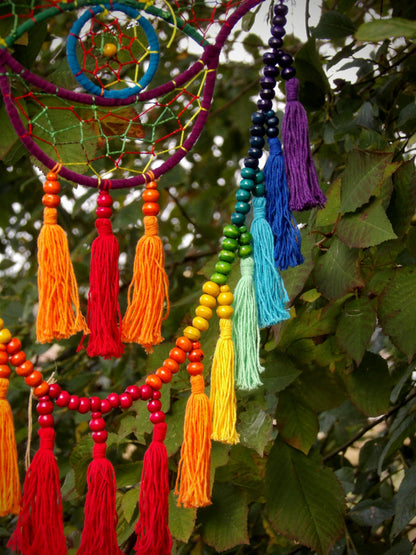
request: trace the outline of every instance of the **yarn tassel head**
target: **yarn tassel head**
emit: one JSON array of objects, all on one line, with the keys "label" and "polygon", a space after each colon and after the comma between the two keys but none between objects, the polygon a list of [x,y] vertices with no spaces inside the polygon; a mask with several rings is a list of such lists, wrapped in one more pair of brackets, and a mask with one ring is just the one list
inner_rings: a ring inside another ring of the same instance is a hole
[{"label": "yarn tassel head", "polygon": [[87,473],[88,492],[86,497],[84,525],[79,549],[76,555],[123,555],[117,544],[116,527],[118,518],[116,510],[116,482],[114,468],[106,456],[106,443],[95,443],[93,449],[93,459],[88,468]]},{"label": "yarn tassel head", "polygon": [[139,241],[136,248],[133,277],[128,292],[128,306],[123,319],[122,338],[124,342],[135,342],[141,344],[147,352],[152,352],[152,346],[164,341],[161,332],[162,321],[168,316],[169,309],[168,288],[168,279],[164,266],[164,251],[162,242],[158,234],[158,224],[156,216],[144,216],[144,222],[145,234]]},{"label": "yarn tassel head", "polygon": [[187,403],[184,424],[184,437],[181,449],[175,492],[178,496],[178,504],[186,508],[196,508],[210,505],[210,465],[211,439],[211,412],[209,399],[204,392],[204,381],[201,373],[191,377],[192,393]]},{"label": "yarn tassel head", "polygon": [[62,503],[60,489],[59,471],[53,451],[55,436],[55,430],[51,427],[39,428],[40,446],[30,465],[25,478],[21,512],[18,518],[17,527],[8,544],[8,548],[24,555],[65,555],[67,551],[63,527]]},{"label": "yarn tassel head", "polygon": [[232,337],[232,323],[231,319],[220,318],[220,336],[216,345],[211,372],[211,382],[210,399],[212,414],[212,433],[211,438],[215,440],[230,444],[235,444],[239,442],[239,436],[236,430],[236,416],[237,410],[234,383],[234,365],[235,361],[234,348]]},{"label": "yarn tassel head", "polygon": [[280,141],[278,137],[273,137],[268,140],[270,149],[270,153],[264,168],[264,174],[266,190],[266,217],[270,225],[274,239],[274,256],[276,267],[281,270],[296,266],[303,263],[303,257],[301,253],[301,239],[299,230],[297,224],[289,207],[289,193],[285,171],[285,164]]},{"label": "yarn tassel head", "polygon": [[0,518],[11,514],[19,514],[20,510],[21,493],[18,468],[17,453],[12,411],[6,396],[9,384],[9,380],[3,377],[0,380],[0,482]]},{"label": "yarn tassel head", "polygon": [[263,197],[254,197],[253,202],[254,214],[251,229],[253,244],[254,268],[254,279],[260,328],[269,327],[290,318],[290,315],[285,305],[289,300],[281,277],[274,264],[274,258],[273,235],[270,226],[265,218],[266,199]]},{"label": "yarn tassel head", "polygon": [[236,287],[234,295],[233,337],[235,352],[235,376],[236,386],[241,389],[248,390],[254,389],[262,385],[259,375],[264,369],[261,365],[259,360],[260,338],[260,333],[258,325],[258,314],[253,275],[254,277],[254,262],[252,257],[242,258],[240,263],[241,271],[241,277]]},{"label": "yarn tassel head", "polygon": [[168,504],[169,490],[168,467],[168,458],[164,440],[166,436],[167,426],[165,422],[160,422],[154,425],[153,439],[144,457],[139,502],[139,518],[135,530],[138,538],[134,549],[138,555],[169,555],[172,547],[172,541],[168,526]]},{"label": "yarn tassel head", "polygon": [[114,357],[120,357],[124,351],[124,347],[121,341],[121,317],[118,298],[119,292],[119,272],[118,268],[119,252],[119,246],[116,238],[113,233],[110,220],[112,200],[109,194],[102,190],[98,198],[97,218],[95,223],[98,235],[93,242],[91,250],[90,279],[90,286],[88,298],[88,305],[87,320],[90,331],[87,349],[88,356],[101,356],[107,359]]},{"label": "yarn tassel head", "polygon": [[50,171],[44,184],[45,193],[42,200],[44,207],[44,221],[38,239],[38,283],[39,301],[36,328],[37,340],[41,343],[46,343],[70,337],[80,331],[87,332],[87,325],[81,313],[78,291],[75,275],[70,257],[68,243],[66,235],[62,228],[57,224],[57,212],[56,208],[60,202],[58,194],[60,187],[55,173]]},{"label": "yarn tassel head", "polygon": [[298,99],[299,80],[293,77],[286,82],[287,103],[282,126],[282,134],[287,178],[290,194],[290,209],[296,211],[306,210],[315,207],[322,207],[327,199],[320,189],[310,147],[307,116],[304,108]]}]

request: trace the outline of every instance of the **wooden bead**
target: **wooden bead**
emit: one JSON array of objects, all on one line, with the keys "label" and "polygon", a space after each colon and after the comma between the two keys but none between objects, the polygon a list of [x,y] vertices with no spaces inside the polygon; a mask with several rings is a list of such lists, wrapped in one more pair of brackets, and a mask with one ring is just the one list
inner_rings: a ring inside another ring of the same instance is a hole
[{"label": "wooden bead", "polygon": [[36,397],[38,397],[38,398],[48,394],[49,390],[49,385],[46,381],[42,381],[36,388],[35,386],[34,392],[33,392]]},{"label": "wooden bead", "polygon": [[68,409],[71,410],[78,410],[79,404],[80,404],[80,400],[78,396],[76,395],[71,395],[68,404]]},{"label": "wooden bead", "polygon": [[180,364],[186,361],[186,354],[183,350],[178,347],[174,347],[176,348],[171,349],[169,353],[169,358],[170,358],[174,360]]},{"label": "wooden bead", "polygon": [[113,200],[111,196],[111,195],[106,192],[102,191],[99,195],[97,199],[97,205],[100,207],[104,207],[111,208],[113,204]]},{"label": "wooden bead", "polygon": [[106,442],[108,437],[108,433],[105,429],[101,431],[94,432],[90,435],[92,435],[92,438],[95,443],[104,443]]},{"label": "wooden bead", "polygon": [[148,385],[143,385],[140,387],[141,391],[141,397],[143,400],[147,400],[151,398],[152,397],[153,389]]},{"label": "wooden bead", "polygon": [[200,298],[199,300],[200,304],[209,308],[215,308],[216,304],[216,299],[214,296],[206,294],[203,294]]},{"label": "wooden bead", "polygon": [[148,402],[147,407],[149,411],[149,412],[153,413],[154,412],[160,411],[162,407],[162,404],[160,400],[152,400]]},{"label": "wooden bead", "polygon": [[58,195],[52,194],[44,194],[42,198],[42,204],[47,207],[52,208],[56,208],[58,207],[60,203],[60,199]]},{"label": "wooden bead", "polygon": [[82,397],[81,396],[80,401],[78,408],[78,412],[81,414],[85,414],[91,410],[91,405],[90,400],[86,397]]},{"label": "wooden bead", "polygon": [[218,300],[218,305],[231,305],[233,302],[233,294],[230,292],[224,292],[219,294],[217,301]]},{"label": "wooden bead", "polygon": [[107,397],[107,399],[112,407],[112,408],[116,408],[119,406],[120,402],[119,395],[116,393],[110,393]]},{"label": "wooden bead", "polygon": [[38,424],[39,422],[40,427],[45,428],[53,427],[54,423],[54,417],[51,415],[53,414],[47,414],[43,415],[40,415],[38,419]]},{"label": "wooden bead", "polygon": [[170,358],[166,359],[165,359],[163,363],[163,366],[168,369],[173,373],[171,374],[177,373],[179,370],[179,363],[174,360]]},{"label": "wooden bead", "polygon": [[212,309],[206,306],[202,305],[201,305],[196,308],[195,312],[196,316],[209,320],[213,315]]},{"label": "wooden bead", "polygon": [[221,293],[228,292],[230,291],[230,287],[227,285],[221,285],[220,287],[220,291]]},{"label": "wooden bead", "polygon": [[187,371],[189,375],[194,376],[200,374],[202,374],[204,370],[204,366],[203,363],[199,362],[192,362],[187,365]]},{"label": "wooden bead", "polygon": [[191,351],[188,356],[188,360],[191,362],[201,362],[204,358],[204,352],[200,349],[195,349]]},{"label": "wooden bead", "polygon": [[91,410],[92,412],[99,411],[101,406],[101,400],[100,398],[96,396],[92,396],[91,398],[90,396]]},{"label": "wooden bead", "polygon": [[187,352],[191,351],[192,347],[192,342],[189,338],[182,336],[176,340],[176,346],[186,352]]},{"label": "wooden bead", "polygon": [[133,400],[135,401],[141,398],[141,392],[140,388],[136,385],[131,385],[126,388],[126,392],[129,393]]},{"label": "wooden bead", "polygon": [[111,405],[107,399],[102,399],[100,403],[100,411],[104,414],[111,412],[112,408]]},{"label": "wooden bead", "polygon": [[147,376],[146,380],[146,384],[152,388],[152,389],[160,390],[163,384],[162,380],[157,376],[153,374],[151,374]]},{"label": "wooden bead", "polygon": [[146,184],[146,189],[156,189],[157,187],[158,186],[156,181],[153,180],[151,181],[150,182]]},{"label": "wooden bead", "polygon": [[91,431],[95,432],[104,430],[106,426],[105,420],[101,417],[97,418],[90,419],[89,426],[91,430]]},{"label": "wooden bead", "polygon": [[61,391],[61,387],[56,383],[52,383],[49,387],[49,395],[51,399],[56,399],[59,395]]},{"label": "wooden bead", "polygon": [[145,216],[157,216],[159,212],[159,206],[157,203],[153,202],[145,202],[142,207],[142,211]]},{"label": "wooden bead", "polygon": [[9,360],[10,364],[17,367],[18,366],[22,364],[26,361],[26,356],[24,352],[22,351],[18,351],[18,352],[10,356]]},{"label": "wooden bead", "polygon": [[122,409],[126,409],[130,408],[133,402],[133,400],[130,394],[126,392],[121,394],[120,393],[119,399],[120,397],[120,406]]},{"label": "wooden bead", "polygon": [[184,335],[192,341],[196,341],[200,339],[201,333],[198,329],[192,326],[189,326],[184,329]]},{"label": "wooden bead", "polygon": [[57,397],[55,402],[58,407],[66,407],[68,404],[70,399],[70,395],[67,391],[63,390]]},{"label": "wooden bead", "polygon": [[203,292],[214,297],[217,297],[220,292],[220,289],[217,283],[215,283],[212,281],[208,281],[206,282],[205,282],[202,288]]},{"label": "wooden bead", "polygon": [[160,411],[156,411],[158,412],[151,413],[150,418],[149,416],[150,421],[154,424],[160,423],[165,421],[165,416],[164,412]]},{"label": "wooden bead", "polygon": [[5,378],[5,379],[9,378],[10,374],[11,374],[11,370],[7,364],[0,364],[0,378]]},{"label": "wooden bead", "polygon": [[50,194],[56,194],[60,192],[60,185],[58,181],[48,180],[44,182],[43,187],[44,192]]},{"label": "wooden bead", "polygon": [[36,409],[39,415],[50,414],[53,412],[54,406],[52,402],[50,401],[42,401],[37,404]]},{"label": "wooden bead", "polygon": [[110,58],[114,57],[117,53],[117,45],[113,43],[106,43],[103,48],[103,53],[105,57]]},{"label": "wooden bead", "polygon": [[18,376],[26,377],[30,375],[33,371],[34,367],[33,368],[33,363],[27,360],[20,365],[16,368],[16,372]]},{"label": "wooden bead", "polygon": [[216,312],[218,317],[221,318],[225,319],[229,319],[231,318],[233,313],[233,309],[231,306],[227,305],[220,305],[222,306],[218,306]]},{"label": "wooden bead", "polygon": [[[16,353],[21,350],[22,346],[21,342],[18,338],[14,337],[15,338],[10,338],[8,342],[7,341],[6,349],[9,355],[12,355]],[[0,330],[3,331],[8,331],[10,334],[9,330]]]},{"label": "wooden bead", "polygon": [[43,380],[42,375],[39,371],[35,370],[29,375],[30,376],[25,377],[25,382],[28,386],[32,387],[36,387],[40,385],[41,384]]},{"label": "wooden bead", "polygon": [[165,383],[169,383],[172,379],[172,372],[168,369],[167,368],[162,366],[163,367],[158,368],[156,372],[156,375]]},{"label": "wooden bead", "polygon": [[105,206],[98,206],[95,212],[97,212],[96,213],[97,218],[110,219],[112,215],[112,211],[111,207]]},{"label": "wooden bead", "polygon": [[198,317],[198,316],[193,319],[192,324],[193,326],[201,331],[207,331],[209,327],[209,322],[204,318]]},{"label": "wooden bead", "polygon": [[158,201],[160,197],[160,192],[155,189],[147,189],[143,192],[142,197],[143,201],[147,203],[150,202],[156,202]]},{"label": "wooden bead", "polygon": [[3,350],[5,351],[0,351],[0,364],[7,364],[8,362],[9,357],[7,351]]},{"label": "wooden bead", "polygon": [[11,333],[7,328],[4,328],[0,330],[0,343],[4,344],[8,344],[12,338],[12,334]]},{"label": "wooden bead", "polygon": [[56,181],[58,178],[58,174],[55,172],[51,171],[47,173],[46,179],[49,181]]},{"label": "wooden bead", "polygon": [[152,395],[152,399],[155,400],[160,400],[161,398],[161,394],[160,390],[156,391],[153,391]]}]

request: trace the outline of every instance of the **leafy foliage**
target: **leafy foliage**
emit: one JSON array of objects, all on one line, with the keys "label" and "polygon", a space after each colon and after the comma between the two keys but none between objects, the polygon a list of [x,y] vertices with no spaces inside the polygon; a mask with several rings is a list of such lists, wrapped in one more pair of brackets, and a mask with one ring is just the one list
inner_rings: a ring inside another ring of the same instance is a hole
[{"label": "leafy foliage", "polygon": [[[314,553],[409,555],[412,551],[416,465],[414,368],[416,315],[416,175],[414,161],[416,113],[413,100],[416,88],[414,31],[416,10],[413,4],[394,0],[366,3],[349,0],[324,0],[321,20],[304,46],[294,36],[285,36],[285,47],[296,56],[296,66],[301,85],[301,97],[308,112],[314,157],[328,202],[324,209],[295,215],[301,227],[305,264],[282,273],[292,303],[291,320],[262,333],[263,386],[255,392],[238,392],[238,430],[242,444],[231,447],[215,443],[212,458],[213,505],[197,512],[176,507],[173,493],[170,500],[170,525],[177,554],[262,553],[277,555]],[[261,66],[260,55],[268,39],[239,31],[235,38],[256,61],[247,65],[227,59],[221,66],[210,118],[188,163],[169,172],[160,182],[162,211],[160,223],[170,281],[172,309],[163,331],[166,339],[148,359],[137,346],[128,346],[122,360],[97,362],[76,351],[79,337],[52,348],[35,343],[34,314],[37,300],[35,246],[41,215],[41,185],[30,160],[10,127],[4,110],[0,110],[0,166],[2,185],[0,190],[1,316],[23,343],[24,351],[39,362],[46,377],[55,371],[61,384],[82,394],[103,396],[110,388],[119,391],[131,383],[142,383],[147,372],[165,358],[179,329],[188,324],[199,297],[203,276],[209,275],[219,244],[222,225],[233,211],[236,172],[248,146],[248,132]],[[141,465],[151,430],[144,404],[137,401],[129,410],[109,415],[110,444],[109,455],[116,469],[118,488],[118,537],[126,553],[132,553]],[[57,455],[63,482],[65,528],[71,555],[76,552],[82,527],[86,468],[91,454],[86,417],[57,411]],[[58,215],[68,237],[85,309],[90,245],[95,235],[93,225],[94,193],[62,183],[63,202]],[[121,251],[121,304],[124,309],[134,252],[142,226],[136,193],[116,192],[112,195],[117,204],[113,220]],[[167,445],[173,490],[182,435],[183,416],[190,389],[187,377],[180,372],[163,392],[163,408],[169,411]],[[14,409],[21,461],[25,451],[27,390],[19,379],[12,379],[9,398]],[[39,48],[47,29],[41,28],[28,45],[18,44],[19,56],[29,55],[35,65],[46,73],[50,56]],[[214,323],[204,338],[208,362],[212,358],[217,331]],[[5,543],[16,519],[2,519],[0,541]],[[171,47],[172,68],[184,63]],[[347,68],[355,76],[327,76]],[[251,18],[244,19],[244,30],[250,30]],[[56,24],[65,25],[64,16]]]}]

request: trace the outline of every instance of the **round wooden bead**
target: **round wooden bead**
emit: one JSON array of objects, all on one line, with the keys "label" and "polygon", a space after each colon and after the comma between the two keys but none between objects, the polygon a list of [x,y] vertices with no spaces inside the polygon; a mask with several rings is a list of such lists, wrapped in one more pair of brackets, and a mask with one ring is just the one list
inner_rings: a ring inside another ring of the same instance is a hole
[{"label": "round wooden bead", "polygon": [[34,388],[34,395],[38,398],[48,394],[49,390],[49,385],[46,381],[42,381],[38,386]]},{"label": "round wooden bead", "polygon": [[195,313],[197,317],[200,317],[209,320],[213,315],[212,309],[206,306],[202,305],[201,305],[196,308]]},{"label": "round wooden bead", "polygon": [[154,202],[145,202],[142,207],[142,211],[145,216],[157,216],[159,212],[160,209],[158,204]]},{"label": "round wooden bead", "polygon": [[235,211],[243,215],[247,214],[250,210],[250,204],[246,202],[238,201],[235,206]]},{"label": "round wooden bead", "polygon": [[55,180],[48,180],[44,182],[43,187],[44,192],[50,194],[56,194],[60,192],[60,187],[61,189],[59,182]]},{"label": "round wooden bead", "polygon": [[[92,411],[91,414],[91,419],[95,419],[102,418],[102,413],[98,411]],[[90,397],[90,401],[91,403],[91,399]]]},{"label": "round wooden bead", "polygon": [[150,386],[153,389],[160,390],[163,384],[162,380],[157,376],[153,374],[150,375],[146,377],[146,384]]},{"label": "round wooden bead", "polygon": [[[14,337],[10,337],[9,341],[4,342],[8,344],[6,344],[6,349],[9,355],[13,355],[20,351],[22,347],[21,341],[18,338]],[[3,332],[7,332],[10,334],[9,330],[3,328],[0,332],[0,343],[4,343],[1,341],[1,333]]]},{"label": "round wooden bead", "polygon": [[126,388],[126,392],[130,394],[130,395],[134,401],[139,400],[141,397],[141,389],[136,385],[131,385]]},{"label": "round wooden bead", "polygon": [[54,406],[52,402],[50,401],[42,401],[37,404],[36,409],[38,413],[38,414],[42,415],[46,414],[50,414],[53,412]]},{"label": "round wooden bead", "polygon": [[233,313],[233,309],[231,306],[227,305],[221,305],[223,306],[218,306],[216,311],[219,318],[227,319],[231,318]]},{"label": "round wooden bead", "polygon": [[36,387],[41,384],[43,380],[42,375],[39,371],[35,370],[29,375],[30,376],[25,377],[25,382],[28,386],[32,387]]},{"label": "round wooden bead", "polygon": [[100,416],[100,417],[95,418],[90,420],[89,425],[91,431],[95,432],[104,430],[106,426],[105,420]]},{"label": "round wooden bead", "polygon": [[160,411],[156,411],[158,412],[151,413],[149,418],[150,420],[153,424],[160,423],[165,421],[165,416],[164,412]]},{"label": "round wooden bead", "polygon": [[246,258],[251,255],[252,251],[252,246],[250,245],[242,245],[239,249],[239,254],[240,258]]},{"label": "round wooden bead", "polygon": [[9,359],[9,356],[6,350],[2,350],[4,351],[0,351],[0,364],[7,364]]},{"label": "round wooden bead", "polygon": [[246,178],[241,180],[239,185],[240,189],[240,190],[244,190],[248,192],[249,192],[255,187],[255,183],[253,179],[248,179]]},{"label": "round wooden bead", "polygon": [[85,414],[90,411],[91,407],[91,403],[89,399],[86,397],[80,397],[79,401],[78,412],[81,414]]},{"label": "round wooden bead", "polygon": [[106,192],[101,192],[98,197],[97,200],[97,205],[100,207],[104,207],[111,208],[113,204],[113,200],[111,196],[111,195]]},{"label": "round wooden bead", "polygon": [[141,397],[143,400],[147,400],[151,398],[152,397],[153,389],[148,385],[142,385],[140,389],[141,389]]},{"label": "round wooden bead", "polygon": [[201,362],[204,358],[204,352],[200,349],[195,349],[191,351],[188,356],[188,360],[191,362]]},{"label": "round wooden bead", "polygon": [[252,240],[252,236],[250,232],[246,232],[241,234],[239,239],[240,245],[247,245],[251,244]]},{"label": "round wooden bead", "polygon": [[234,239],[230,238],[226,238],[222,241],[221,245],[223,249],[230,251],[235,251],[238,247],[238,241]]},{"label": "round wooden bead", "polygon": [[104,443],[106,442],[108,437],[108,433],[106,430],[102,430],[102,431],[93,432],[92,434],[92,438],[95,443]]},{"label": "round wooden bead", "polygon": [[107,399],[112,407],[112,408],[116,408],[119,406],[120,402],[119,395],[116,393],[110,393],[107,397]]},{"label": "round wooden bead", "polygon": [[0,378],[5,378],[5,379],[9,378],[10,374],[11,374],[11,370],[7,364],[0,364]]},{"label": "round wooden bead", "polygon": [[230,291],[230,287],[227,285],[224,285],[220,286],[220,291],[221,293],[228,292]]},{"label": "round wooden bead", "polygon": [[54,416],[53,418],[52,414],[46,414],[38,417],[38,422],[40,426],[40,427],[45,428],[49,427],[53,427],[54,423]]},{"label": "round wooden bead", "polygon": [[201,348],[201,345],[199,341],[194,341],[192,345],[192,350],[199,349]]},{"label": "round wooden bead", "polygon": [[106,43],[103,48],[103,53],[105,57],[110,58],[114,57],[116,55],[118,48],[117,50],[117,45],[113,43]]},{"label": "round wooden bead", "polygon": [[218,284],[214,282],[212,280],[204,283],[202,288],[203,292],[214,297],[217,297],[220,291]]},{"label": "round wooden bead", "polygon": [[221,305],[231,305],[234,299],[233,298],[233,294],[230,292],[222,292],[218,297],[218,304]]},{"label": "round wooden bead", "polygon": [[[235,224],[239,226],[243,225],[245,221],[245,214],[240,212],[234,212],[231,216],[231,221]],[[225,248],[224,242],[222,245]]]},{"label": "round wooden bead", "polygon": [[142,198],[144,202],[156,202],[158,201],[160,197],[160,192],[155,189],[146,189],[142,194]]},{"label": "round wooden bead", "polygon": [[172,372],[172,374],[177,373],[179,370],[179,366],[178,362],[170,358],[166,359],[165,359],[163,363],[163,366]]},{"label": "round wooden bead", "polygon": [[149,412],[153,413],[161,410],[162,406],[162,404],[160,400],[152,400],[147,403],[147,407],[149,411]]},{"label": "round wooden bead", "polygon": [[47,174],[46,178],[47,180],[52,181],[56,181],[58,178],[58,174],[55,172],[51,171]]},{"label": "round wooden bead", "polygon": [[130,408],[133,402],[133,400],[130,394],[125,392],[125,393],[120,394],[119,398],[120,400],[120,406],[122,409],[126,409]]},{"label": "round wooden bead", "polygon": [[192,326],[187,326],[184,330],[184,335],[192,341],[198,340],[200,338],[201,334],[201,332],[197,329]]},{"label": "round wooden bead", "polygon": [[42,204],[47,207],[52,208],[56,208],[58,207],[60,203],[60,199],[58,195],[48,193],[43,195],[42,200]]},{"label": "round wooden bead", "polygon": [[99,411],[101,406],[101,400],[100,398],[96,396],[92,396],[91,398],[90,396],[91,410],[92,411]]},{"label": "round wooden bead", "polygon": [[263,197],[265,194],[265,186],[263,183],[261,184],[256,185],[254,192],[254,196],[259,197]]},{"label": "round wooden bead", "polygon": [[104,414],[111,412],[112,408],[111,405],[107,399],[102,399],[100,402],[100,411]]},{"label": "round wooden bead", "polygon": [[200,304],[204,306],[213,309],[211,308],[215,308],[216,304],[216,299],[212,295],[204,294],[199,299]]},{"label": "round wooden bead", "polygon": [[78,410],[79,404],[80,404],[80,400],[78,396],[76,395],[71,395],[68,404],[68,409],[71,410]]},{"label": "round wooden bead", "polygon": [[233,263],[235,260],[235,253],[231,251],[223,249],[224,250],[221,250],[218,256],[220,261],[221,260],[229,263]]},{"label": "round wooden bead", "polygon": [[97,218],[108,219],[110,218],[112,214],[112,210],[110,207],[104,206],[100,206],[95,210]]},{"label": "round wooden bead", "polygon": [[146,185],[146,189],[156,189],[157,187],[158,186],[156,181],[153,180],[149,182]]},{"label": "round wooden bead", "polygon": [[218,272],[222,274],[228,274],[231,272],[232,268],[231,264],[222,260],[220,260],[216,263],[215,268],[216,272]]},{"label": "round wooden bead", "polygon": [[[247,179],[251,179],[255,177],[255,173],[256,173],[254,169],[248,167],[244,167],[243,169],[242,167],[241,174],[242,178]],[[255,124],[263,124],[265,120],[266,119],[264,114],[260,113],[261,118],[261,122],[255,121],[253,119],[253,115],[252,118],[252,122]]]},{"label": "round wooden bead", "polygon": [[183,363],[186,359],[186,353],[181,349],[177,347],[172,348],[169,353],[169,358],[173,359],[174,360],[179,364]]},{"label": "round wooden bead", "polygon": [[194,376],[200,374],[202,374],[204,370],[204,366],[202,362],[190,362],[187,366],[187,371],[189,375]]},{"label": "round wooden bead", "polygon": [[159,390],[157,391],[153,391],[152,395],[152,399],[155,400],[161,399],[161,391]]},{"label": "round wooden bead", "polygon": [[190,339],[186,337],[182,336],[176,340],[176,346],[186,352],[189,352],[192,348],[192,343]]},{"label": "round wooden bead", "polygon": [[[52,399],[56,399],[59,395],[61,392],[61,388],[58,383],[53,383],[49,385],[49,397]],[[26,363],[28,362],[27,360]]]},{"label": "round wooden bead", "polygon": [[192,324],[193,326],[201,331],[207,331],[209,327],[209,322],[204,318],[198,317],[198,316],[193,319]]},{"label": "round wooden bead", "polygon": [[13,366],[19,366],[22,364],[26,361],[26,356],[24,352],[22,351],[18,351],[18,352],[10,356],[9,361]]},{"label": "round wooden bead", "polygon": [[66,407],[68,404],[70,399],[70,395],[67,391],[63,390],[65,391],[61,391],[57,398],[55,402],[57,406],[62,407]]},{"label": "round wooden bead", "polygon": [[246,190],[242,189],[239,189],[236,193],[236,200],[239,201],[247,202],[250,200],[251,196],[250,192]]},{"label": "round wooden bead", "polygon": [[218,285],[222,285],[226,283],[228,278],[227,279],[227,275],[217,272],[215,272],[215,273],[211,275],[211,280],[218,284]]},{"label": "round wooden bead", "polygon": [[162,383],[169,383],[172,379],[172,373],[168,368],[161,366],[163,367],[161,367],[157,369],[155,374],[164,382]]},{"label": "round wooden bead", "polygon": [[236,226],[231,224],[226,224],[228,225],[225,225],[223,230],[224,236],[235,239],[237,239],[239,235],[239,231],[237,227]]}]

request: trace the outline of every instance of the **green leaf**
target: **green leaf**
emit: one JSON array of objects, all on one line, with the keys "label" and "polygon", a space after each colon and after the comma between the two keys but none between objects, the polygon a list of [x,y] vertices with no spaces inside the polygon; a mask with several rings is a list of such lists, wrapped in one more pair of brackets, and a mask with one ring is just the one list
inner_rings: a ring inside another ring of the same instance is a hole
[{"label": "green leaf", "polygon": [[301,229],[301,251],[304,258],[304,263],[295,267],[287,269],[281,273],[289,299],[292,301],[302,290],[313,269],[314,265],[312,257],[312,252],[314,243],[314,239],[312,235],[304,232]]},{"label": "green leaf", "polygon": [[289,388],[280,393],[279,400],[275,417],[280,435],[286,443],[301,451],[307,455],[317,436],[319,429],[319,425],[317,416],[308,405],[304,403],[297,393],[294,388]]},{"label": "green leaf", "polygon": [[354,248],[364,248],[374,246],[386,241],[397,238],[382,206],[380,200],[375,200],[372,204],[353,214],[347,214],[342,217],[337,228],[337,236],[348,246]]},{"label": "green leaf", "polygon": [[291,359],[286,355],[277,351],[276,352],[272,351],[269,354],[265,370],[261,378],[266,390],[271,393],[277,393],[283,390],[291,384],[302,372],[296,367]]},{"label": "green leaf", "polygon": [[327,200],[325,207],[318,212],[316,220],[316,226],[321,227],[333,226],[339,218],[340,212],[341,179],[336,179],[326,192]]},{"label": "green leaf", "polygon": [[393,503],[382,499],[365,499],[357,504],[349,513],[350,518],[356,523],[361,526],[372,526],[379,527],[386,519],[391,519],[394,514],[394,508]]},{"label": "green leaf", "polygon": [[300,95],[300,99],[306,108],[315,109],[320,108],[325,102],[325,92],[330,88],[327,76],[323,70],[321,61],[317,50],[315,38],[310,38],[297,53],[295,63],[295,67],[301,84]]},{"label": "green leaf", "polygon": [[378,313],[381,325],[385,333],[400,350],[405,353],[410,361],[416,351],[416,335],[414,331],[416,328],[416,271],[414,267],[403,267],[397,269],[389,284],[384,290],[379,302]]},{"label": "green leaf", "polygon": [[187,509],[177,506],[177,496],[171,491],[169,495],[169,530],[174,538],[184,543],[188,542],[194,528],[196,517],[196,509]]},{"label": "green leaf", "polygon": [[[340,405],[346,398],[346,393],[342,381],[336,372],[330,370],[329,367],[323,368],[315,366],[310,370],[305,370],[298,379],[295,384],[305,402],[309,405],[314,412],[318,413],[332,409]],[[323,383],[326,387],[321,387]]]},{"label": "green leaf", "polygon": [[397,451],[402,446],[404,441],[408,438],[412,438],[414,436],[416,428],[416,422],[414,416],[414,402],[413,402],[399,411],[397,416],[390,430],[390,436],[380,456],[379,455],[377,470],[379,475],[382,473],[385,459]]},{"label": "green leaf", "polygon": [[87,485],[86,481],[88,465],[91,461],[92,457],[93,439],[89,436],[83,438],[80,442],[78,442],[72,451],[69,461],[74,472],[75,480],[75,486],[77,491],[81,496],[85,493]]},{"label": "green leaf", "polygon": [[358,258],[359,254],[357,250],[348,248],[346,245],[336,238],[334,238],[328,251],[322,256],[321,256],[316,264],[315,271],[316,288],[321,292],[329,299],[339,299],[354,289],[363,287],[364,283],[361,277],[358,265]]},{"label": "green leaf", "polygon": [[356,40],[376,42],[381,41],[395,37],[414,39],[416,38],[416,22],[405,19],[396,17],[391,17],[393,18],[372,21],[362,24],[355,33]]},{"label": "green leaf", "polygon": [[392,386],[392,381],[388,369],[387,362],[380,356],[370,352],[366,352],[361,364],[352,372],[345,376],[345,382],[351,400],[357,407],[360,411],[369,416],[377,416],[386,412],[389,408],[390,394]]},{"label": "green leaf", "polygon": [[342,177],[341,200],[341,212],[352,212],[364,204],[367,203],[374,191],[385,179],[385,171],[393,156],[393,152],[381,152],[354,150],[348,155],[345,172]]},{"label": "green leaf", "polygon": [[342,488],[331,469],[323,467],[320,461],[315,458],[305,456],[303,453],[277,440],[272,448],[267,465],[266,474],[266,495],[269,518],[273,528],[277,533],[286,535],[320,553],[327,553],[342,533],[344,528],[344,496]]},{"label": "green leaf", "polygon": [[248,507],[245,493],[228,483],[215,483],[212,495],[212,505],[199,511],[199,516],[202,526],[201,534],[205,542],[212,547],[218,552],[221,552],[242,544],[249,544],[247,525]]},{"label": "green leaf", "polygon": [[396,509],[392,526],[391,533],[392,538],[395,538],[408,524],[416,515],[416,465],[414,465],[407,469],[407,470],[395,498]]},{"label": "green leaf", "polygon": [[130,489],[122,496],[121,503],[121,507],[126,521],[130,523],[133,517],[134,513],[138,506],[139,494],[140,493],[139,489]]},{"label": "green leaf", "polygon": [[402,164],[402,166],[397,170],[393,176],[394,189],[392,199],[387,211],[388,216],[395,232],[401,238],[409,227],[416,210],[416,174],[413,161],[409,161]]},{"label": "green leaf", "polygon": [[370,300],[364,296],[358,298],[349,300],[345,303],[343,311],[338,322],[336,333],[336,338],[340,347],[353,358],[355,362],[359,365],[368,346],[376,326],[376,313]]},{"label": "green leaf", "polygon": [[245,446],[253,449],[261,456],[263,456],[265,447],[270,440],[273,427],[272,419],[266,412],[259,408],[258,404],[251,403],[246,411],[242,412],[239,417],[240,422],[238,426],[238,430],[240,437],[240,442]]},{"label": "green leaf", "polygon": [[316,38],[323,39],[333,39],[342,38],[353,34],[356,29],[354,24],[348,16],[337,11],[330,10],[323,13],[317,27],[313,29],[313,33]]}]

